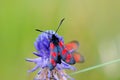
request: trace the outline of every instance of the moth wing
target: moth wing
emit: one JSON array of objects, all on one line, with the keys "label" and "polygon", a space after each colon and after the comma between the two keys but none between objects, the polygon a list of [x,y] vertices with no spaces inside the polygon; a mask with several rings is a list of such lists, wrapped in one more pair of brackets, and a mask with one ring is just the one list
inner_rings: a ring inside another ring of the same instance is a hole
[{"label": "moth wing", "polygon": [[79,53],[78,52],[74,52],[73,55],[75,62],[79,63],[83,63],[85,60],[83,56]]},{"label": "moth wing", "polygon": [[65,46],[67,49],[68,50],[74,52],[79,48],[79,42],[74,40],[75,41],[68,42],[70,43],[65,44]]},{"label": "moth wing", "polygon": [[52,70],[53,70],[57,63],[56,64],[58,55],[57,52],[57,48],[51,41],[50,46],[50,61],[48,65],[49,69]]},{"label": "moth wing", "polygon": [[69,64],[75,64],[75,60],[73,56],[73,53],[72,55],[64,45],[62,41],[60,41],[59,44],[60,49],[61,49],[60,55],[62,60]]}]

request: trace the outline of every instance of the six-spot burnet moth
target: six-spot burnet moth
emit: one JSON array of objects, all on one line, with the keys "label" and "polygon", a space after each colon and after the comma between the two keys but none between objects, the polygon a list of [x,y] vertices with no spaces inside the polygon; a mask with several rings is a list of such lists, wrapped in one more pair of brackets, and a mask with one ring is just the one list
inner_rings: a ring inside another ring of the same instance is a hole
[{"label": "six-spot burnet moth", "polygon": [[53,37],[49,38],[50,42],[49,46],[50,52],[49,60],[48,67],[51,71],[52,70],[56,67],[57,64],[61,64],[61,61],[63,61],[69,64],[75,64],[77,62],[83,62],[84,60],[83,56],[82,56],[77,52],[75,51],[78,49],[79,45],[78,41],[72,41],[67,44],[65,44],[55,35],[58,31],[61,25],[64,20],[64,17],[60,22],[57,29],[56,29],[55,33],[51,33],[53,34],[37,29],[35,30],[41,32],[42,32],[52,36]]}]

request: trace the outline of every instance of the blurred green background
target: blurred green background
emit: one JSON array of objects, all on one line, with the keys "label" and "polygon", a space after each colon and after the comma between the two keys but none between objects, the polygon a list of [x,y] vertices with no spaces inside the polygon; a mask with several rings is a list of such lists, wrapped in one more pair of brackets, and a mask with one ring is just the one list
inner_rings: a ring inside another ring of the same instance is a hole
[{"label": "blurred green background", "polygon": [[[84,54],[86,61],[82,64],[78,64],[74,65],[76,66],[78,70],[82,69],[99,64],[110,61],[120,58],[120,1],[118,0],[0,0],[0,64],[0,80],[33,80],[33,77],[36,75],[37,71],[33,73],[28,74],[27,71],[35,66],[34,64],[26,62],[24,58],[30,57],[28,58],[33,58],[37,57],[32,54],[35,50],[33,44],[40,32],[36,32],[34,29],[38,28],[42,30],[55,30],[60,20],[65,17],[65,20],[60,29],[58,33],[58,34],[63,36],[65,42],[68,42],[72,40],[78,40],[80,43],[80,47],[79,51],[83,56]],[[71,76],[77,80],[120,80],[120,62],[106,66],[82,73]]]}]

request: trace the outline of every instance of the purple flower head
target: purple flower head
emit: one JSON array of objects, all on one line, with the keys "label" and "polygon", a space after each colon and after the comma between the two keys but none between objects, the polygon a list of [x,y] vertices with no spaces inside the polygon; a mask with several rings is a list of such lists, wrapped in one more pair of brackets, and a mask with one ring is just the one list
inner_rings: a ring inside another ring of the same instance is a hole
[{"label": "purple flower head", "polygon": [[59,36],[58,34],[51,30],[48,30],[40,34],[34,43],[35,49],[36,47],[37,52],[32,53],[34,54],[39,57],[35,59],[28,59],[30,58],[26,59],[26,60],[30,62],[33,62],[37,65],[31,70],[28,71],[31,72],[32,72],[38,69],[39,67],[40,69],[38,73],[38,76],[34,79],[37,80],[42,80],[46,79],[44,80],[50,80],[48,79],[53,78],[55,80],[67,80],[67,78],[71,78],[72,79],[71,77],[66,74],[63,70],[63,69],[67,69],[76,70],[76,68],[68,64],[63,61],[62,62],[61,64],[57,64],[54,70],[50,71],[48,67],[50,56],[50,41],[52,38],[52,34],[56,34],[55,35],[58,39],[64,43],[63,37]]},{"label": "purple flower head", "polygon": [[40,53],[42,57],[47,57],[48,58],[50,54],[49,45],[50,47],[50,41],[52,37],[52,34],[55,34],[55,36],[57,36],[59,39],[60,40],[63,42],[63,38],[56,33],[56,35],[55,33],[55,32],[51,30],[48,30],[44,32],[39,35],[34,44],[35,47],[39,55]]}]

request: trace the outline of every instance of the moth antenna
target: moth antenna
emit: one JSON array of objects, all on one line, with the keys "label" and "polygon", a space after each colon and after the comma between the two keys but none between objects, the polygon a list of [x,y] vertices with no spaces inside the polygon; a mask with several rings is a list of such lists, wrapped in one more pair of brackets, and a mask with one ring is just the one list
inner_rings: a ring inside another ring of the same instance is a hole
[{"label": "moth antenna", "polygon": [[56,28],[55,34],[56,34],[64,20],[66,19],[64,17],[60,22],[57,29]]},{"label": "moth antenna", "polygon": [[41,32],[45,32],[44,31],[37,29],[34,30]]},{"label": "moth antenna", "polygon": [[48,34],[51,35],[50,33],[37,29],[34,29],[39,32],[43,32]]}]

